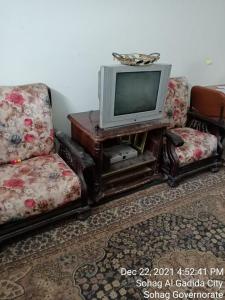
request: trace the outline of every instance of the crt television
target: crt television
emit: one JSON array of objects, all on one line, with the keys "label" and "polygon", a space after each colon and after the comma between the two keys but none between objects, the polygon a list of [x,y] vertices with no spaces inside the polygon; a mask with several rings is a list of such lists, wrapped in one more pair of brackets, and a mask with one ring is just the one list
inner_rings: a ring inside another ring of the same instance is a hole
[{"label": "crt television", "polygon": [[150,64],[152,65],[136,66],[119,65],[105,66],[101,66],[99,73],[99,89],[98,89],[100,105],[100,128],[106,128],[130,124],[162,118],[164,101],[167,93],[168,83],[171,69],[171,65],[167,64]]}]

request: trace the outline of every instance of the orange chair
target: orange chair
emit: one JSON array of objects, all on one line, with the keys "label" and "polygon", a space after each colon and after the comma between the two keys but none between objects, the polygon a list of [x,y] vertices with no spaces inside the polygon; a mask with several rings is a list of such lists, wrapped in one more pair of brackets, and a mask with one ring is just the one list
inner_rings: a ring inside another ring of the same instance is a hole
[{"label": "orange chair", "polygon": [[221,121],[225,119],[225,85],[219,85],[217,86],[205,86],[207,87],[199,86],[194,86],[191,91],[191,110],[195,111],[205,116],[207,116],[216,120],[220,120]]}]

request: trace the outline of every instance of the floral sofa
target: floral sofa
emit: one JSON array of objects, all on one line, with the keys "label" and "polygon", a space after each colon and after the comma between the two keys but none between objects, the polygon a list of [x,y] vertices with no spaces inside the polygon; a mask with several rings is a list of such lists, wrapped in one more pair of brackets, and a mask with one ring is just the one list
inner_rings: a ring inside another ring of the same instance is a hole
[{"label": "floral sofa", "polygon": [[[38,226],[56,219],[70,215],[76,211],[87,210],[89,207],[87,201],[83,195],[85,194],[85,181],[81,171],[85,168],[84,155],[90,166],[93,161],[77,146],[61,133],[58,134],[60,143],[60,151],[61,157],[55,151],[54,129],[53,129],[50,91],[46,85],[42,84],[31,84],[29,85],[10,87],[0,87],[0,241],[13,236],[18,230],[18,233],[27,231]],[[69,203],[73,204],[66,210],[65,208]],[[36,217],[41,216],[41,221]],[[24,227],[21,225],[26,220]],[[31,222],[29,226],[29,219]]]},{"label": "floral sofa", "polygon": [[210,168],[216,172],[221,164],[222,147],[220,141],[222,138],[220,135],[220,124],[202,115],[190,111],[189,104],[190,88],[187,81],[183,76],[178,78],[171,78],[169,82],[168,91],[165,103],[164,116],[168,123],[169,124],[163,151],[163,171],[167,174],[169,179],[168,181],[171,186],[175,186],[182,178],[204,169]]}]

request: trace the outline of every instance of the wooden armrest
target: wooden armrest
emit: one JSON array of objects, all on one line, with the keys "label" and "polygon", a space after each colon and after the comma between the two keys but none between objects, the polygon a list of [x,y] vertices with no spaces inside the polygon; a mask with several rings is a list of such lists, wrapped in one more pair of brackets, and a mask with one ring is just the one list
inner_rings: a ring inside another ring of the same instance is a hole
[{"label": "wooden armrest", "polygon": [[63,159],[75,172],[78,176],[80,180],[81,186],[81,190],[82,198],[86,198],[89,204],[92,203],[90,191],[92,187],[92,179],[94,171],[95,165],[94,161],[90,155],[86,153],[82,146],[74,141],[68,136],[60,131],[57,131],[55,135],[60,145],[59,150],[59,154]]},{"label": "wooden armrest", "polygon": [[170,131],[167,131],[165,135],[168,140],[176,147],[181,147],[184,143],[183,139],[178,135]]},{"label": "wooden armrest", "polygon": [[188,111],[188,113],[187,113],[189,118],[200,120],[215,126],[221,129],[225,130],[225,121],[222,119],[211,118],[203,115],[197,112],[193,111]]},{"label": "wooden armrest", "polygon": [[83,147],[74,141],[67,135],[60,131],[57,131],[55,134],[56,137],[59,142],[62,146],[66,147],[69,152],[70,152],[72,156],[76,158],[82,166],[83,170],[84,169],[95,166],[94,165],[94,162],[91,156],[86,152],[85,151]]}]

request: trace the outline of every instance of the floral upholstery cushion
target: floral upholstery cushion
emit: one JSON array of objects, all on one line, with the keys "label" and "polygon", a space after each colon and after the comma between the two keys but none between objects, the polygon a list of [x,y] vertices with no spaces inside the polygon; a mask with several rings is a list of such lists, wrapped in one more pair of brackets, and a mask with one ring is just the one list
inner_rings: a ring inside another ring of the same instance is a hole
[{"label": "floral upholstery cushion", "polygon": [[17,164],[7,164],[0,167],[0,224],[10,221],[27,217],[49,211],[66,203],[80,198],[81,194],[81,189],[80,182],[77,176],[65,163],[59,156],[58,154],[49,154],[51,155],[42,156],[29,159]]},{"label": "floral upholstery cushion", "polygon": [[186,78],[182,77],[177,77],[179,78],[172,78],[169,80],[168,87],[168,91],[164,107],[164,116],[169,125],[170,128],[179,127],[184,127],[186,122],[187,112],[188,107],[189,103],[189,87]]},{"label": "floral upholstery cushion", "polygon": [[0,165],[15,160],[22,160],[36,156],[50,154],[54,147],[53,130],[51,108],[47,85],[42,84],[32,84],[28,85],[13,87],[0,87]]},{"label": "floral upholstery cushion", "polygon": [[191,128],[183,127],[185,128],[176,128],[169,130],[172,132],[178,135],[183,139],[184,143],[181,147],[177,147],[176,146],[175,151],[179,160],[179,165],[182,166],[211,156],[216,153],[217,149],[217,139],[214,135],[196,130]]}]

